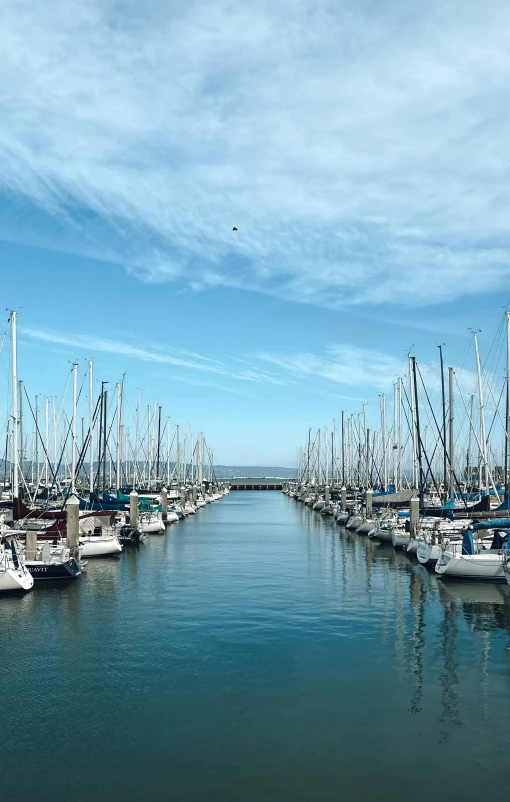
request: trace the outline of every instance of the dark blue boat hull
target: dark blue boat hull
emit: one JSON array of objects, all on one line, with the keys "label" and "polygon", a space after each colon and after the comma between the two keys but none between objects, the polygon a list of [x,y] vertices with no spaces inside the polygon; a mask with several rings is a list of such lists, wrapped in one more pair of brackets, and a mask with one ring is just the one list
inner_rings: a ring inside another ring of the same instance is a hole
[{"label": "dark blue boat hull", "polygon": [[26,562],[26,567],[35,580],[66,580],[78,577],[81,573],[81,568],[78,562],[74,557],[69,560],[62,563]]}]

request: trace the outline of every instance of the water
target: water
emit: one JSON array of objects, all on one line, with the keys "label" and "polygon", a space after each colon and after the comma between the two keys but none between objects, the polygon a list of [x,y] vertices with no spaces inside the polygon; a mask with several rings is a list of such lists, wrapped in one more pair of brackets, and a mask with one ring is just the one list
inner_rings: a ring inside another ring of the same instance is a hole
[{"label": "water", "polygon": [[392,548],[349,533],[277,492],[238,492],[170,529],[166,536],[153,536],[137,551],[126,552],[117,560],[90,561],[87,575],[66,587],[39,585],[24,598],[0,598],[1,734],[2,800],[49,802],[70,795],[74,802],[175,800],[179,802],[332,802],[338,800],[479,800],[484,793],[496,801],[510,798],[508,769],[510,697],[510,599],[508,586],[445,584]]}]

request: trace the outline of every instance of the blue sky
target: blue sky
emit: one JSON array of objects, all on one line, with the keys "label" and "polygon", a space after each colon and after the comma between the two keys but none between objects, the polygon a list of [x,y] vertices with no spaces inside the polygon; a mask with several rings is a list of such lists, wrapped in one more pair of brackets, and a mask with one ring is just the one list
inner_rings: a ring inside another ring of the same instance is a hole
[{"label": "blue sky", "polygon": [[157,398],[173,421],[205,432],[219,462],[292,465],[308,428],[328,423],[343,410],[357,412],[364,400],[377,418],[379,396],[402,373],[409,348],[433,372],[439,343],[445,343],[446,363],[473,368],[468,327],[481,329],[481,347],[488,350],[509,294],[509,162],[510,8],[505,2],[429,2],[425,8],[402,2],[311,2],[181,3],[54,0],[49,6],[30,0],[6,0],[3,15],[0,80],[3,101],[0,116],[0,261],[4,307],[20,309],[20,373],[31,393],[60,395],[72,360],[94,359],[96,376],[114,383],[125,373],[132,410],[140,387],[146,404]]}]

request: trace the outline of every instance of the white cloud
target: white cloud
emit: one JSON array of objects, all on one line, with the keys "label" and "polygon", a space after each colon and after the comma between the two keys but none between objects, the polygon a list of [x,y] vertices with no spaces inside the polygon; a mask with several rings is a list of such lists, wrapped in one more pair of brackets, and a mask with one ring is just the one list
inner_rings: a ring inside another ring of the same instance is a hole
[{"label": "white cloud", "polygon": [[[392,387],[399,377],[404,378],[405,392],[408,392],[409,376],[407,358],[400,358],[372,349],[363,348],[346,344],[335,344],[327,347],[323,353],[303,352],[282,355],[263,352],[257,354],[258,359],[279,368],[284,372],[301,379],[310,378],[318,378],[349,387],[365,388],[370,395],[374,391],[388,394],[392,392]],[[437,402],[441,386],[439,362],[421,362],[417,360],[419,371],[417,382],[420,396],[424,396],[422,380],[433,403]],[[454,367],[455,375],[463,393],[476,393],[477,377],[475,372],[465,367]],[[362,401],[362,397],[336,396],[353,401]],[[492,377],[492,386],[497,387],[499,382]],[[448,389],[448,373],[445,367],[446,385]]]},{"label": "white cloud", "polygon": [[323,354],[305,352],[283,356],[261,352],[258,357],[269,364],[277,366],[292,375],[300,377],[312,376],[353,387],[368,387],[385,392],[391,388],[391,383],[404,373],[406,367],[405,361],[371,349],[365,349],[349,345],[330,345]]},{"label": "white cloud", "polygon": [[5,0],[2,6],[0,188],[11,202],[0,218],[2,236],[121,262],[129,271],[148,281],[186,280],[194,291],[225,284],[335,308],[346,303],[417,305],[494,291],[510,278],[510,220],[507,213],[509,158],[507,91],[510,78],[510,7],[502,0],[468,3],[461,0],[433,0],[425,5],[361,0],[332,5],[325,0],[232,3],[197,0],[188,4],[150,0],[143,4],[105,0],[56,0],[50,5],[30,0]]},{"label": "white cloud", "polygon": [[66,346],[71,350],[86,350],[88,359],[99,353],[108,353],[145,362],[171,366],[253,383],[264,383],[284,386],[286,382],[266,371],[255,369],[232,369],[218,360],[213,360],[194,353],[156,343],[141,343],[140,339],[131,337],[131,342],[85,334],[62,332],[26,327],[22,327],[21,334],[40,341]]}]

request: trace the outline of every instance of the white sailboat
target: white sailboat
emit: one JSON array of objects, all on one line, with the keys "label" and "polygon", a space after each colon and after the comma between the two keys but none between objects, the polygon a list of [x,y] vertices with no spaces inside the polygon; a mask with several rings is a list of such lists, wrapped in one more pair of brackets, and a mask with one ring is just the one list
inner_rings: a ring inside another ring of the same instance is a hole
[{"label": "white sailboat", "polygon": [[350,516],[348,512],[339,507],[336,516],[336,520],[339,525],[345,525],[347,522]]},{"label": "white sailboat", "polygon": [[497,539],[497,530],[492,544],[488,547],[483,539],[474,540],[472,533],[468,531],[461,542],[447,543],[441,550],[435,569],[439,575],[457,578],[476,580],[505,581],[507,577],[505,570],[508,558],[506,545],[501,538]]},{"label": "white sailboat", "polygon": [[399,523],[398,514],[395,512],[388,512],[383,514],[374,530],[369,533],[369,538],[380,540],[384,542],[392,542],[392,535],[394,531],[399,529],[399,527],[404,525]]},{"label": "white sailboat", "polygon": [[18,552],[16,545],[13,539],[9,543],[2,539],[0,543],[0,593],[17,592],[25,592],[31,590],[34,584],[34,580],[31,574],[27,569],[25,565],[23,555]]},{"label": "white sailboat", "polygon": [[359,506],[360,505],[356,505],[352,511],[352,513],[349,518],[346,524],[346,528],[356,531],[361,525],[363,520]]},{"label": "white sailboat", "polygon": [[113,527],[103,525],[102,518],[89,515],[80,519],[79,525],[80,533],[79,537],[80,553],[81,557],[99,557],[114,556],[120,554],[123,549],[117,533]]},{"label": "white sailboat", "polygon": [[434,518],[425,518],[420,521],[420,525],[417,550],[416,554],[419,562],[424,565],[428,563],[436,563],[441,553],[442,545],[446,540],[450,543],[461,542],[464,532],[471,522],[470,520],[450,521],[448,519]]},{"label": "white sailboat", "polygon": [[162,512],[139,512],[138,528],[142,533],[151,534],[161,534],[165,532],[165,525],[162,519]]}]

